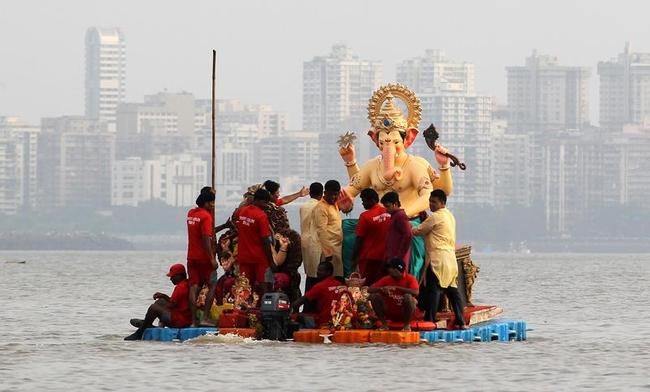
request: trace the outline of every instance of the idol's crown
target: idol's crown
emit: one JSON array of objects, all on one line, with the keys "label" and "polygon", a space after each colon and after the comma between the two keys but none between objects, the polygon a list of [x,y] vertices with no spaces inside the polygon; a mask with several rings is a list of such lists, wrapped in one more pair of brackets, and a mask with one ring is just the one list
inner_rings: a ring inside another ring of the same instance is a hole
[{"label": "idol's crown", "polygon": [[[421,116],[421,106],[419,100],[414,93],[406,87],[400,84],[388,84],[375,91],[369,102],[368,109],[368,118],[372,127],[374,132],[385,131],[389,132],[393,130],[404,130],[412,127],[417,129]],[[408,115],[406,119],[403,114],[394,101],[395,97],[401,99],[405,104],[408,111]]]}]

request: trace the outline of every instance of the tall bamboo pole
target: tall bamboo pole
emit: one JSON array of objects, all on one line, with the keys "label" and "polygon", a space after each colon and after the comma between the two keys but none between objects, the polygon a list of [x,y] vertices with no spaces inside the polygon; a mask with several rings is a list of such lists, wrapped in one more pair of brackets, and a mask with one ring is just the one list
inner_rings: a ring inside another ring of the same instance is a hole
[{"label": "tall bamboo pole", "polygon": [[[215,144],[216,126],[216,97],[215,93],[216,81],[216,50],[213,49],[212,76],[212,110],[211,117],[212,125],[212,135],[211,139],[212,143],[212,150],[211,154],[212,158],[211,184],[212,190],[216,197],[216,194],[216,148]],[[215,206],[213,210],[213,216],[216,220],[216,198],[215,199]]]}]

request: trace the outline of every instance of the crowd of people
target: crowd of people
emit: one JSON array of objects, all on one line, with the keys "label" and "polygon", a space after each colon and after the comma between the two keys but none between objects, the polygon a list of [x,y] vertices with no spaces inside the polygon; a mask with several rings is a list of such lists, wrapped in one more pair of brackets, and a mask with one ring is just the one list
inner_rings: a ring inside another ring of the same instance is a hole
[{"label": "crowd of people", "polygon": [[[175,287],[171,296],[160,293],[153,294],[154,302],[146,312],[144,319],[132,319],[130,323],[138,329],[127,340],[141,340],[145,329],[151,327],[157,318],[160,325],[173,327],[208,326],[215,325],[210,318],[212,306],[232,302],[252,307],[258,306],[257,301],[266,291],[283,291],[288,295],[294,312],[302,311],[314,326],[330,326],[342,317],[338,310],[357,299],[341,288],[346,286],[345,271],[357,273],[364,287],[370,309],[343,311],[347,318],[354,318],[356,313],[362,314],[363,325],[371,325],[367,321],[369,312],[377,322],[373,326],[387,328],[389,320],[403,322],[403,330],[410,330],[410,322],[418,317],[434,322],[442,293],[447,294],[459,328],[464,328],[463,309],[457,285],[458,268],[455,255],[456,225],[453,214],[446,208],[447,197],[444,191],[438,189],[431,192],[429,199],[430,214],[416,227],[412,226],[396,192],[387,192],[380,198],[377,192],[370,188],[362,190],[360,195],[364,209],[354,230],[355,238],[349,261],[344,263],[343,240],[343,221],[337,202],[342,189],[338,181],[330,180],[323,184],[316,182],[288,196],[280,197],[280,184],[270,181],[250,187],[239,206],[225,223],[215,226],[213,217],[215,194],[210,187],[202,188],[196,200],[196,207],[188,211],[186,224],[188,236],[187,264],[172,264],[167,275]],[[424,237],[426,262],[417,276],[409,274],[409,254],[413,235]],[[283,205],[305,196],[310,198],[300,208],[300,234],[291,228]],[[302,264],[306,278],[304,296],[300,289],[301,277],[299,269]],[[218,277],[219,264],[224,272]]]}]

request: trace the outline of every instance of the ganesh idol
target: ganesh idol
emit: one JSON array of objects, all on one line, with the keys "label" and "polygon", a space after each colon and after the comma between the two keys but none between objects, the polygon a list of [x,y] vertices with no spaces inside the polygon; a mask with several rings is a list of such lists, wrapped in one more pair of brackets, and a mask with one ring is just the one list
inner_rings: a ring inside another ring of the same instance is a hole
[{"label": "ganesh idol", "polygon": [[[381,87],[373,93],[368,106],[368,117],[371,126],[368,134],[380,151],[380,155],[359,166],[355,159],[354,136],[348,133],[339,140],[339,152],[344,161],[350,181],[349,185],[343,189],[342,196],[339,206],[343,212],[349,212],[352,208],[352,201],[364,188],[373,188],[381,197],[387,192],[394,191],[398,193],[401,204],[414,226],[421,222],[419,215],[429,208],[429,194],[435,189],[442,189],[448,196],[451,192],[453,184],[446,149],[438,144],[435,145],[435,159],[438,165],[437,171],[425,158],[408,154],[407,150],[413,143],[418,133],[418,127],[421,117],[421,104],[414,92],[399,84],[389,84]],[[424,260],[424,247],[422,237],[414,237],[409,260],[409,272],[419,278]],[[396,98],[403,101],[408,111],[406,118],[394,101]]]}]

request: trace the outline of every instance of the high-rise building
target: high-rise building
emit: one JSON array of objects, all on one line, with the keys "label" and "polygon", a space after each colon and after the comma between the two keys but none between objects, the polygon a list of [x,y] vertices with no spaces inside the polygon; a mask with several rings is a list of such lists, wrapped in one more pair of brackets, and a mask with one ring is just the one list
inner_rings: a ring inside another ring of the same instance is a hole
[{"label": "high-rise building", "polygon": [[541,133],[549,131],[560,131],[576,129],[580,129],[589,123],[589,113],[588,84],[591,70],[587,67],[567,66],[559,65],[557,57],[546,55],[541,55],[535,51],[527,58],[524,66],[512,66],[506,67],[507,75],[507,95],[509,114],[508,125],[509,131],[517,133]]},{"label": "high-rise building", "polygon": [[475,94],[475,68],[474,64],[465,62],[456,62],[446,57],[444,51],[428,49],[423,57],[419,57],[406,60],[397,65],[397,80],[419,94],[430,93],[450,93]]},{"label": "high-rise building", "polygon": [[[368,102],[373,92],[382,83],[382,66],[380,62],[361,59],[343,44],[333,45],[331,53],[325,56],[319,56],[303,63],[303,131],[319,132],[319,156],[335,158],[320,161],[319,176],[323,181],[330,179],[344,180],[346,170],[338,156],[337,136],[349,130],[364,136],[369,127],[366,119]],[[369,138],[361,137],[357,145],[357,156],[360,161],[367,160],[372,152]]]},{"label": "high-rise building", "polygon": [[531,144],[529,135],[521,134],[510,134],[506,132],[507,126],[507,108],[499,107],[493,110],[492,117],[491,147],[492,151],[491,159],[493,172],[494,202],[495,206],[502,207],[520,206],[529,208],[532,198],[530,194],[531,189],[529,183],[531,175],[531,166],[529,161]]},{"label": "high-rise building", "polygon": [[187,154],[162,155],[155,159],[147,160],[138,157],[134,157],[115,161],[112,171],[111,200],[111,205],[122,205],[135,206],[146,201],[159,200],[171,206],[180,207],[192,206],[200,189],[207,184],[207,163],[200,158]]},{"label": "high-rise building", "polygon": [[[253,153],[251,149],[238,148],[228,144],[223,145],[217,150],[216,179],[216,194],[219,206],[228,206],[235,207],[241,202],[242,196],[247,188],[253,184],[252,173],[253,160],[251,157]],[[208,169],[210,173],[210,165]]]},{"label": "high-rise building", "polygon": [[[625,127],[621,133],[614,135],[611,140],[611,144],[618,153],[618,159],[615,160],[618,177],[618,185],[613,189],[617,189],[616,195],[618,203],[630,205],[648,210],[650,210],[650,199],[646,196],[650,194],[650,150],[650,124],[642,126],[638,125],[630,125]],[[601,147],[600,139],[595,138],[593,143]],[[610,165],[610,160],[604,160],[603,165]]]},{"label": "high-rise building", "polygon": [[104,208],[110,205],[111,195],[111,169],[114,157],[115,133],[107,130],[107,124],[81,116],[65,116],[53,118],[43,118],[41,122],[41,132],[38,139],[39,149],[37,166],[38,170],[38,205],[44,209],[55,209],[60,207],[91,208]]},{"label": "high-rise building", "polygon": [[[239,204],[247,187],[264,177],[262,172],[267,173],[275,169],[273,163],[281,157],[271,155],[277,153],[275,141],[286,138],[285,132],[287,121],[287,115],[273,109],[270,105],[248,104],[233,99],[216,101],[216,178],[217,206],[231,208]],[[203,158],[208,166],[208,178],[211,178],[211,102],[207,100],[198,100],[196,104],[195,122],[197,129],[195,133],[196,147],[195,154]],[[256,154],[258,147],[262,151],[260,155]],[[277,170],[272,176],[278,175]]]},{"label": "high-rise building", "polygon": [[[487,96],[444,93],[445,94],[421,94],[420,98],[422,105],[422,122],[423,128],[434,122],[440,136],[439,142],[455,155],[465,162],[468,168],[466,172],[454,169],[453,177],[454,185],[452,202],[460,204],[493,204],[493,171],[491,163],[491,126],[492,98]],[[433,167],[437,167],[433,153],[429,150],[425,152],[425,143],[423,139],[415,139],[422,149],[420,153],[432,163]],[[416,149],[411,153],[419,153]]]},{"label": "high-rise building", "polygon": [[132,156],[137,156],[149,159],[159,155],[180,153],[194,147],[195,137],[195,125],[196,121],[194,95],[185,92],[177,93],[162,92],[157,94],[145,96],[143,103],[126,103],[119,105],[117,112],[117,145],[116,149],[117,157],[121,159]]},{"label": "high-rise building", "polygon": [[553,235],[569,235],[582,218],[583,214],[588,208],[586,204],[584,188],[588,173],[589,162],[585,159],[589,148],[582,136],[574,131],[561,133],[548,138],[543,146],[545,159],[543,171],[545,175],[543,183],[543,194],[546,229],[547,233]]},{"label": "high-rise building", "polygon": [[38,145],[37,140],[39,128],[28,124],[16,117],[0,117],[0,215],[4,214],[8,215],[17,213],[24,210],[32,210],[35,206],[37,179],[37,151]]},{"label": "high-rise building", "polygon": [[650,202],[646,195],[650,193],[650,162],[647,158],[650,154],[650,129],[639,126],[626,126],[623,131],[610,134],[606,144],[602,140],[602,130],[595,128],[586,129],[581,132],[567,132],[550,137],[544,142],[545,159],[544,196],[547,231],[552,234],[570,235],[575,233],[576,226],[589,231],[590,222],[596,221],[597,216],[606,209],[619,209],[625,205],[640,209],[650,209]]},{"label": "high-rise building", "polygon": [[589,115],[588,84],[591,70],[587,67],[567,66],[559,65],[557,57],[539,54],[535,51],[527,58],[524,66],[506,66],[507,75],[508,125],[508,133],[529,135],[531,144],[531,155],[529,159],[532,165],[530,185],[534,203],[543,201],[543,189],[545,160],[544,151],[545,140],[551,135],[576,130],[580,130],[589,125]]},{"label": "high-rise building", "polygon": [[262,139],[256,145],[253,151],[254,159],[254,181],[262,182],[268,179],[280,182],[284,190],[288,190],[287,185],[291,182],[296,182],[303,186],[317,180],[317,172],[322,161],[319,157],[319,135],[313,132],[297,131],[287,131],[284,137],[280,138],[269,137]]},{"label": "high-rise building", "polygon": [[125,100],[126,69],[125,37],[119,28],[108,28],[92,27],[87,30],[85,40],[85,60],[86,64],[85,85],[85,111],[86,117],[112,123],[116,122],[116,111],[119,104]]},{"label": "high-rise building", "polygon": [[367,114],[367,104],[374,90],[380,85],[382,77],[382,66],[380,62],[359,59],[346,45],[339,44],[333,46],[331,53],[326,56],[318,56],[309,61],[303,62],[303,129],[311,131],[337,133],[341,132],[341,124],[352,118],[365,118]]},{"label": "high-rise building", "polygon": [[598,73],[600,80],[600,126],[607,131],[620,131],[625,124],[635,124],[639,125],[650,124],[650,53],[635,53],[630,51],[629,43],[627,43],[623,52],[616,58],[598,63]]},{"label": "high-rise building", "polygon": [[[441,50],[427,50],[425,56],[406,60],[399,64],[397,70],[397,81],[415,91],[422,103],[422,114],[421,131],[431,123],[435,124],[440,134],[439,142],[460,158],[464,160],[468,167],[468,172],[454,170],[453,203],[490,204],[494,202],[493,195],[490,139],[491,131],[492,97],[477,95],[474,88],[475,82],[474,64],[455,61],[447,58]],[[429,149],[421,136],[410,149],[410,153],[426,157],[436,168],[434,153]]]}]

